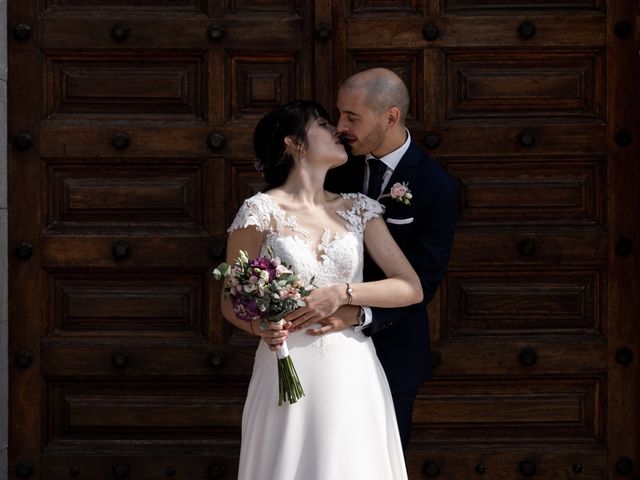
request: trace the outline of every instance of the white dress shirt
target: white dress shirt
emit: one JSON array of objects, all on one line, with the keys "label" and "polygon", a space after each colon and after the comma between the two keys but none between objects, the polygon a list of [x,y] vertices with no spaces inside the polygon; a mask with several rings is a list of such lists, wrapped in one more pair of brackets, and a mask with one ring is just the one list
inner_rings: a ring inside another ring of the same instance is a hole
[{"label": "white dress shirt", "polygon": [[[401,147],[378,159],[388,166],[383,176],[383,181],[381,189],[381,195],[384,191],[388,184],[389,180],[398,164],[408,149],[411,141],[410,131],[406,130],[407,139]],[[365,156],[365,171],[363,183],[363,191],[366,195],[368,191],[370,172],[368,160],[375,157],[370,153]]]}]

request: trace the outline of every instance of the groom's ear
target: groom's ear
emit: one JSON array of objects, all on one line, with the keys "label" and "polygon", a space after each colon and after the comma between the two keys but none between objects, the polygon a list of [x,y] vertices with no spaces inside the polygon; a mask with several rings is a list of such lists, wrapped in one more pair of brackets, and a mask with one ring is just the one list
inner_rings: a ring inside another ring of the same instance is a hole
[{"label": "groom's ear", "polygon": [[395,107],[391,107],[387,110],[386,115],[386,123],[388,128],[392,128],[394,127],[399,123],[400,119],[400,112],[399,108]]}]

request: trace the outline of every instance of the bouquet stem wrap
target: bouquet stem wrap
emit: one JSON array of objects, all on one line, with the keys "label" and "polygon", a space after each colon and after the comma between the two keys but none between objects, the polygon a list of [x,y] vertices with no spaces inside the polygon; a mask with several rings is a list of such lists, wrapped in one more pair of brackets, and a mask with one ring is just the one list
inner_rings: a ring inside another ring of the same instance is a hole
[{"label": "bouquet stem wrap", "polygon": [[279,392],[278,406],[287,401],[291,404],[296,403],[304,394],[303,390],[294,365],[290,356],[286,342],[284,342],[279,350],[276,351],[278,372]]}]

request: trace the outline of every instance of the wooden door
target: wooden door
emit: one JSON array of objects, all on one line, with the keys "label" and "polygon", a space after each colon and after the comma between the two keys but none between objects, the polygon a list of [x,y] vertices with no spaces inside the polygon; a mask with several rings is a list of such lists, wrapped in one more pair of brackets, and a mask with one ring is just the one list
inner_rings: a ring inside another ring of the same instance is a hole
[{"label": "wooden door", "polygon": [[11,28],[18,28],[11,40],[11,137],[23,142],[11,149],[11,245],[22,250],[11,261],[11,355],[21,360],[11,371],[10,478],[136,478],[234,478],[237,465],[241,413],[256,341],[229,328],[219,311],[219,287],[212,282],[211,268],[224,258],[225,230],[242,198],[262,186],[253,166],[252,130],[259,115],[288,100],[312,96],[312,9],[304,1],[199,1],[54,0],[13,2],[10,8]]},{"label": "wooden door", "polygon": [[436,300],[430,305],[435,375],[420,391],[414,414],[414,428],[408,462],[411,478],[437,477],[451,479],[582,478],[603,479],[638,473],[638,376],[630,356],[638,353],[638,335],[633,328],[638,279],[632,250],[638,239],[638,196],[628,192],[637,185],[638,88],[637,35],[632,24],[638,9],[632,2],[495,0],[442,0],[438,2],[344,0],[339,7],[335,50],[337,81],[358,70],[382,64],[396,71],[407,82],[413,102],[409,118],[411,132],[451,174],[459,179],[462,187],[460,216],[449,271]]},{"label": "wooden door", "polygon": [[10,425],[9,478],[88,479],[232,478],[236,476],[240,418],[256,341],[223,322],[210,269],[224,256],[225,230],[242,200],[264,186],[252,165],[251,133],[259,115],[292,98],[316,98],[330,108],[340,82],[351,73],[377,64],[393,68],[407,81],[413,101],[408,124],[412,133],[462,183],[461,214],[449,273],[431,307],[435,376],[421,391],[414,416],[415,430],[407,461],[412,478],[615,478],[638,471],[638,334],[632,329],[638,312],[638,162],[637,27],[631,23],[639,11],[629,2],[594,0],[491,1],[345,0],[306,2],[299,0],[146,0],[133,3],[122,0],[27,0],[9,3],[9,130],[10,359]]}]

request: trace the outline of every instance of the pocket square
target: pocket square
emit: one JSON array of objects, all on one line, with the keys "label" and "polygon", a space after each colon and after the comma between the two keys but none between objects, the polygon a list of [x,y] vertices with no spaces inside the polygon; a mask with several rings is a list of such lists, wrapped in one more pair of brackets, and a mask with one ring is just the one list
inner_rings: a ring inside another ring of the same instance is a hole
[{"label": "pocket square", "polygon": [[401,225],[410,224],[415,219],[412,217],[408,217],[410,218],[398,219],[392,218],[388,218],[387,217],[386,222],[392,224]]}]

